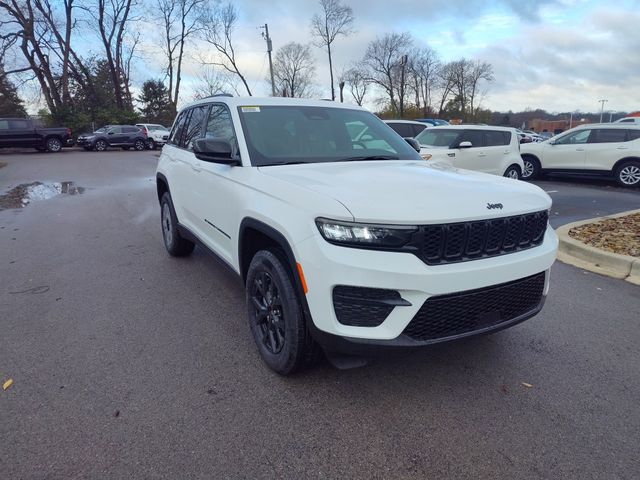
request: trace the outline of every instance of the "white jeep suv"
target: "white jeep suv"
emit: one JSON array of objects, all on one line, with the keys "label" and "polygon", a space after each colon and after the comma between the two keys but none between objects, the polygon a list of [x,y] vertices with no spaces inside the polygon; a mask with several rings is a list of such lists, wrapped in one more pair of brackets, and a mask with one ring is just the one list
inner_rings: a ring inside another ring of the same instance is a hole
[{"label": "white jeep suv", "polygon": [[425,160],[449,164],[455,167],[499,175],[514,179],[519,179],[524,165],[520,154],[519,139],[514,128],[470,125],[448,125],[439,127],[428,128],[419,134],[416,139],[420,145],[420,154]]},{"label": "white jeep suv", "polygon": [[627,187],[640,186],[640,125],[620,123],[611,123],[607,124],[585,124],[572,129],[543,142],[524,144],[520,147],[524,163],[523,180],[534,179],[542,173],[553,172],[592,174],[611,176],[621,185]]},{"label": "white jeep suv", "polygon": [[[277,373],[288,374],[310,362],[321,346],[335,364],[381,346],[420,346],[496,331],[531,317],[541,310],[548,290],[549,270],[556,256],[557,236],[547,224],[551,198],[534,185],[428,162],[378,118],[362,108],[332,102],[274,98],[263,99],[220,96],[203,99],[184,108],[176,120],[158,163],[157,188],[165,247],[172,256],[190,255],[196,243],[214,252],[241,277],[245,285],[249,325],[262,358]],[[367,139],[352,138],[367,127]]]}]

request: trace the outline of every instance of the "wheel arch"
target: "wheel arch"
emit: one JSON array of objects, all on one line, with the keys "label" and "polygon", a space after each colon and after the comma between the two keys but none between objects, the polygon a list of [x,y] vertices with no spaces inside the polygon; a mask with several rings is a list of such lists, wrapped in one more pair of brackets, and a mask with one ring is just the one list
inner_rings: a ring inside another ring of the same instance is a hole
[{"label": "wheel arch", "polygon": [[297,268],[295,256],[291,247],[288,241],[283,234],[271,226],[251,217],[245,217],[240,224],[238,239],[238,263],[241,276],[243,281],[245,281],[251,260],[254,254],[264,247],[275,247],[280,249],[284,252],[289,267],[292,272],[297,272]]},{"label": "wheel arch", "polygon": [[618,168],[623,164],[626,162],[631,161],[640,162],[640,157],[637,157],[632,156],[628,157],[625,157],[617,161],[613,166],[611,170],[612,173],[615,173]]},{"label": "wheel arch", "polygon": [[156,180],[157,194],[159,203],[160,203],[165,192],[170,194],[169,184],[167,178],[161,173],[156,173]]}]

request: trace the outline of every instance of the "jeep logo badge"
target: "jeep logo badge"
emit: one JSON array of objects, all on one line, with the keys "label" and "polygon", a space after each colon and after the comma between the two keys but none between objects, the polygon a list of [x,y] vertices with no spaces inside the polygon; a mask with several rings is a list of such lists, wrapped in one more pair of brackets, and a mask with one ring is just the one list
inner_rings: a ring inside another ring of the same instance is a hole
[{"label": "jeep logo badge", "polygon": [[493,203],[491,203],[487,203],[487,209],[502,209],[503,207],[504,206],[500,203],[491,204]]}]

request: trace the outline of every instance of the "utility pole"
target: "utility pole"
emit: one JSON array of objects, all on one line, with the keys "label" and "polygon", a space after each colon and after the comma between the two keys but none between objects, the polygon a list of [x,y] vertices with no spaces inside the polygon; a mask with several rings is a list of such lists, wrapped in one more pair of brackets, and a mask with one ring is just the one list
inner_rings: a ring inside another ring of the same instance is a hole
[{"label": "utility pole", "polygon": [[273,70],[272,57],[272,41],[269,35],[268,24],[265,23],[263,27],[259,27],[264,30],[262,35],[266,42],[267,46],[267,50],[269,61],[270,73],[272,92],[272,96],[275,97],[276,95],[275,83]]},{"label": "utility pole", "polygon": [[400,112],[400,118],[404,117],[404,104],[405,82],[405,67],[408,60],[408,56],[403,54],[400,60],[401,70],[400,98],[400,103],[399,108]]},{"label": "utility pole", "polygon": [[339,83],[340,99],[340,103],[343,103],[343,90],[345,85],[345,81],[340,81]]},{"label": "utility pole", "polygon": [[602,123],[603,112],[604,110],[604,104],[609,101],[606,99],[602,99],[598,102],[601,103],[601,107],[600,118],[599,123]]}]

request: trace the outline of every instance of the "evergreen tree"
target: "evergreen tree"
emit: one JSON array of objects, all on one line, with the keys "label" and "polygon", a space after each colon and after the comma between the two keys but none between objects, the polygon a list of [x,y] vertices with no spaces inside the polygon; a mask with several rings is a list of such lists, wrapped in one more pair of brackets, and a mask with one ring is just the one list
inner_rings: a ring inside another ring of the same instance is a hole
[{"label": "evergreen tree", "polygon": [[0,117],[26,117],[26,111],[24,107],[23,102],[19,96],[16,88],[3,73],[0,68]]},{"label": "evergreen tree", "polygon": [[144,82],[141,93],[137,100],[141,105],[140,112],[142,116],[147,122],[154,123],[159,123],[165,125],[170,125],[173,121],[175,114],[169,96],[169,92],[162,81],[150,79]]}]

